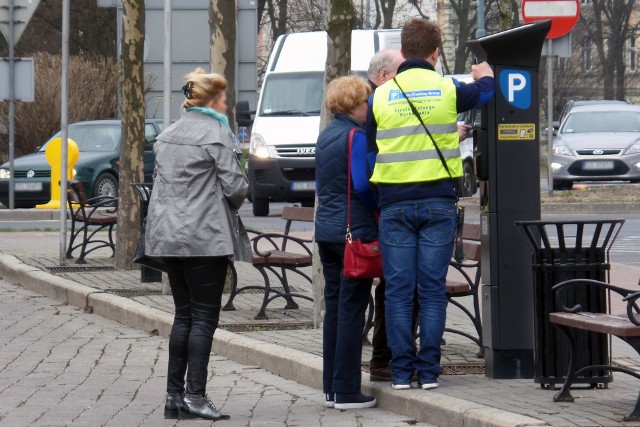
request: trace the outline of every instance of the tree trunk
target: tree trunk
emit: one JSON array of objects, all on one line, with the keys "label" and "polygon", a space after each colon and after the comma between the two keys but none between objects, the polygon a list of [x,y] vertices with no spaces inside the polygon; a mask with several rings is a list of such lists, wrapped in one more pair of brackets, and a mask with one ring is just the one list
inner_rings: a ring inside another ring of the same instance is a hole
[{"label": "tree trunk", "polygon": [[463,74],[467,69],[467,62],[469,54],[469,50],[466,46],[466,41],[471,38],[471,27],[469,19],[470,13],[470,0],[461,0],[456,4],[452,1],[451,3],[459,21],[458,42],[455,51],[454,74]]},{"label": "tree trunk", "polygon": [[[350,0],[331,0],[327,14],[326,26],[327,30],[327,57],[325,71],[325,87],[328,82],[338,77],[350,74],[351,56],[351,33],[355,20],[354,8]],[[317,245],[314,241],[313,254],[313,269],[312,273],[314,301],[314,327],[318,328],[322,323],[325,309],[324,296],[324,282],[322,266],[319,255]],[[324,129],[332,118],[323,101],[321,117],[320,132]],[[316,208],[318,203],[316,195]]]},{"label": "tree trunk", "polygon": [[[235,130],[236,81],[235,83],[236,67],[236,0],[211,0],[209,10],[210,38],[210,61],[211,71],[224,76],[228,80],[227,99],[227,113],[231,128]],[[233,276],[231,268],[229,266],[227,273],[225,284],[225,293],[231,289]]]},{"label": "tree trunk", "polygon": [[145,0],[124,0],[123,5],[123,22],[121,58],[122,66],[122,110],[119,182],[118,222],[116,240],[115,268],[119,270],[133,269],[132,260],[136,251],[140,230],[140,201],[131,187],[131,183],[143,181],[144,128],[145,124],[143,52],[144,50],[145,24]]},{"label": "tree trunk", "polygon": [[211,0],[209,10],[210,38],[210,61],[211,71],[224,76],[228,80],[227,99],[229,123],[233,130],[235,127],[235,111],[236,97],[235,93],[236,35],[236,0]]},{"label": "tree trunk", "polygon": [[380,0],[380,3],[382,11],[383,24],[383,28],[388,29],[393,28],[392,20],[396,3],[396,0]]}]

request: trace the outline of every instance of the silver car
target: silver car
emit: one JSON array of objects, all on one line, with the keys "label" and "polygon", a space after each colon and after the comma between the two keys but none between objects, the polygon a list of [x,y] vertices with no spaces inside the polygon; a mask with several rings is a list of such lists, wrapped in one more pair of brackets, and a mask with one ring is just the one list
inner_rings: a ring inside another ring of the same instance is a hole
[{"label": "silver car", "polygon": [[612,181],[616,180],[640,182],[640,106],[621,103],[595,103],[574,106],[563,119],[553,143],[553,156],[551,165],[553,177],[553,188],[557,190],[570,189],[575,181]]}]

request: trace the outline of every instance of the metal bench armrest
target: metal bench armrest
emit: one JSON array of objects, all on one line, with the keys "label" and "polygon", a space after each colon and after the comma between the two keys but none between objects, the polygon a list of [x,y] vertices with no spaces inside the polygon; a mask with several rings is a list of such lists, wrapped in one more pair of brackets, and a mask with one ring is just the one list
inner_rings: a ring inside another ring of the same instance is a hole
[{"label": "metal bench armrest", "polygon": [[312,240],[298,238],[286,234],[274,233],[259,233],[256,237],[252,238],[254,252],[259,256],[264,257],[268,257],[271,255],[271,251],[267,251],[263,252],[258,249],[258,242],[264,239],[271,243],[274,250],[280,250],[281,246],[276,243],[274,239],[283,239],[283,244],[288,241],[291,241],[296,243],[306,251],[309,256],[312,256],[312,252],[307,245],[307,243],[312,243]]},{"label": "metal bench armrest", "polygon": [[579,303],[573,307],[566,307],[560,300],[561,291],[571,287],[582,286],[591,286],[608,290],[616,293],[623,297],[629,295],[632,291],[600,281],[589,279],[572,279],[557,284],[552,287],[552,289],[555,293],[556,303],[564,312],[575,313],[582,311],[582,307]]},{"label": "metal bench armrest", "polygon": [[638,320],[638,314],[640,313],[640,309],[637,304],[637,301],[640,296],[640,291],[631,293],[622,299],[627,303],[627,307],[626,311],[629,319],[635,326],[640,326],[640,320]]}]

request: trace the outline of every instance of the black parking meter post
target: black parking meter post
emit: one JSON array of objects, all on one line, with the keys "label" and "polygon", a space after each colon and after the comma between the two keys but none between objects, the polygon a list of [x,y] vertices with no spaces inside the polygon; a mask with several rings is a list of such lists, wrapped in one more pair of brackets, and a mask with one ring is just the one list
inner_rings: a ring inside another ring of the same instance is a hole
[{"label": "black parking meter post", "polygon": [[482,318],[485,353],[486,376],[497,379],[518,378],[534,378],[533,298],[532,267],[531,252],[514,225],[517,220],[540,220],[540,168],[538,75],[542,45],[550,27],[550,21],[541,21],[479,39],[466,42],[479,61],[486,61],[493,67],[496,80],[496,93],[493,99],[483,107],[481,127],[477,135],[477,173],[480,185],[482,256]]}]

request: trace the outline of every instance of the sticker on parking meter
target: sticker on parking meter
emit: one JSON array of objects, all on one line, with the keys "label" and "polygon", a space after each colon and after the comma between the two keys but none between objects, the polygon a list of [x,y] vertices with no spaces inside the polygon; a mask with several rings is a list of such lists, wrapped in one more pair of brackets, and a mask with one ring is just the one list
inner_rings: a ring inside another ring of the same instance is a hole
[{"label": "sticker on parking meter", "polygon": [[505,141],[528,141],[535,140],[535,130],[536,126],[532,123],[526,123],[522,124],[498,124],[498,140]]},{"label": "sticker on parking meter", "polygon": [[520,109],[528,109],[531,105],[531,76],[529,72],[523,70],[503,69],[499,75],[499,81],[500,91],[503,97],[512,105]]}]

